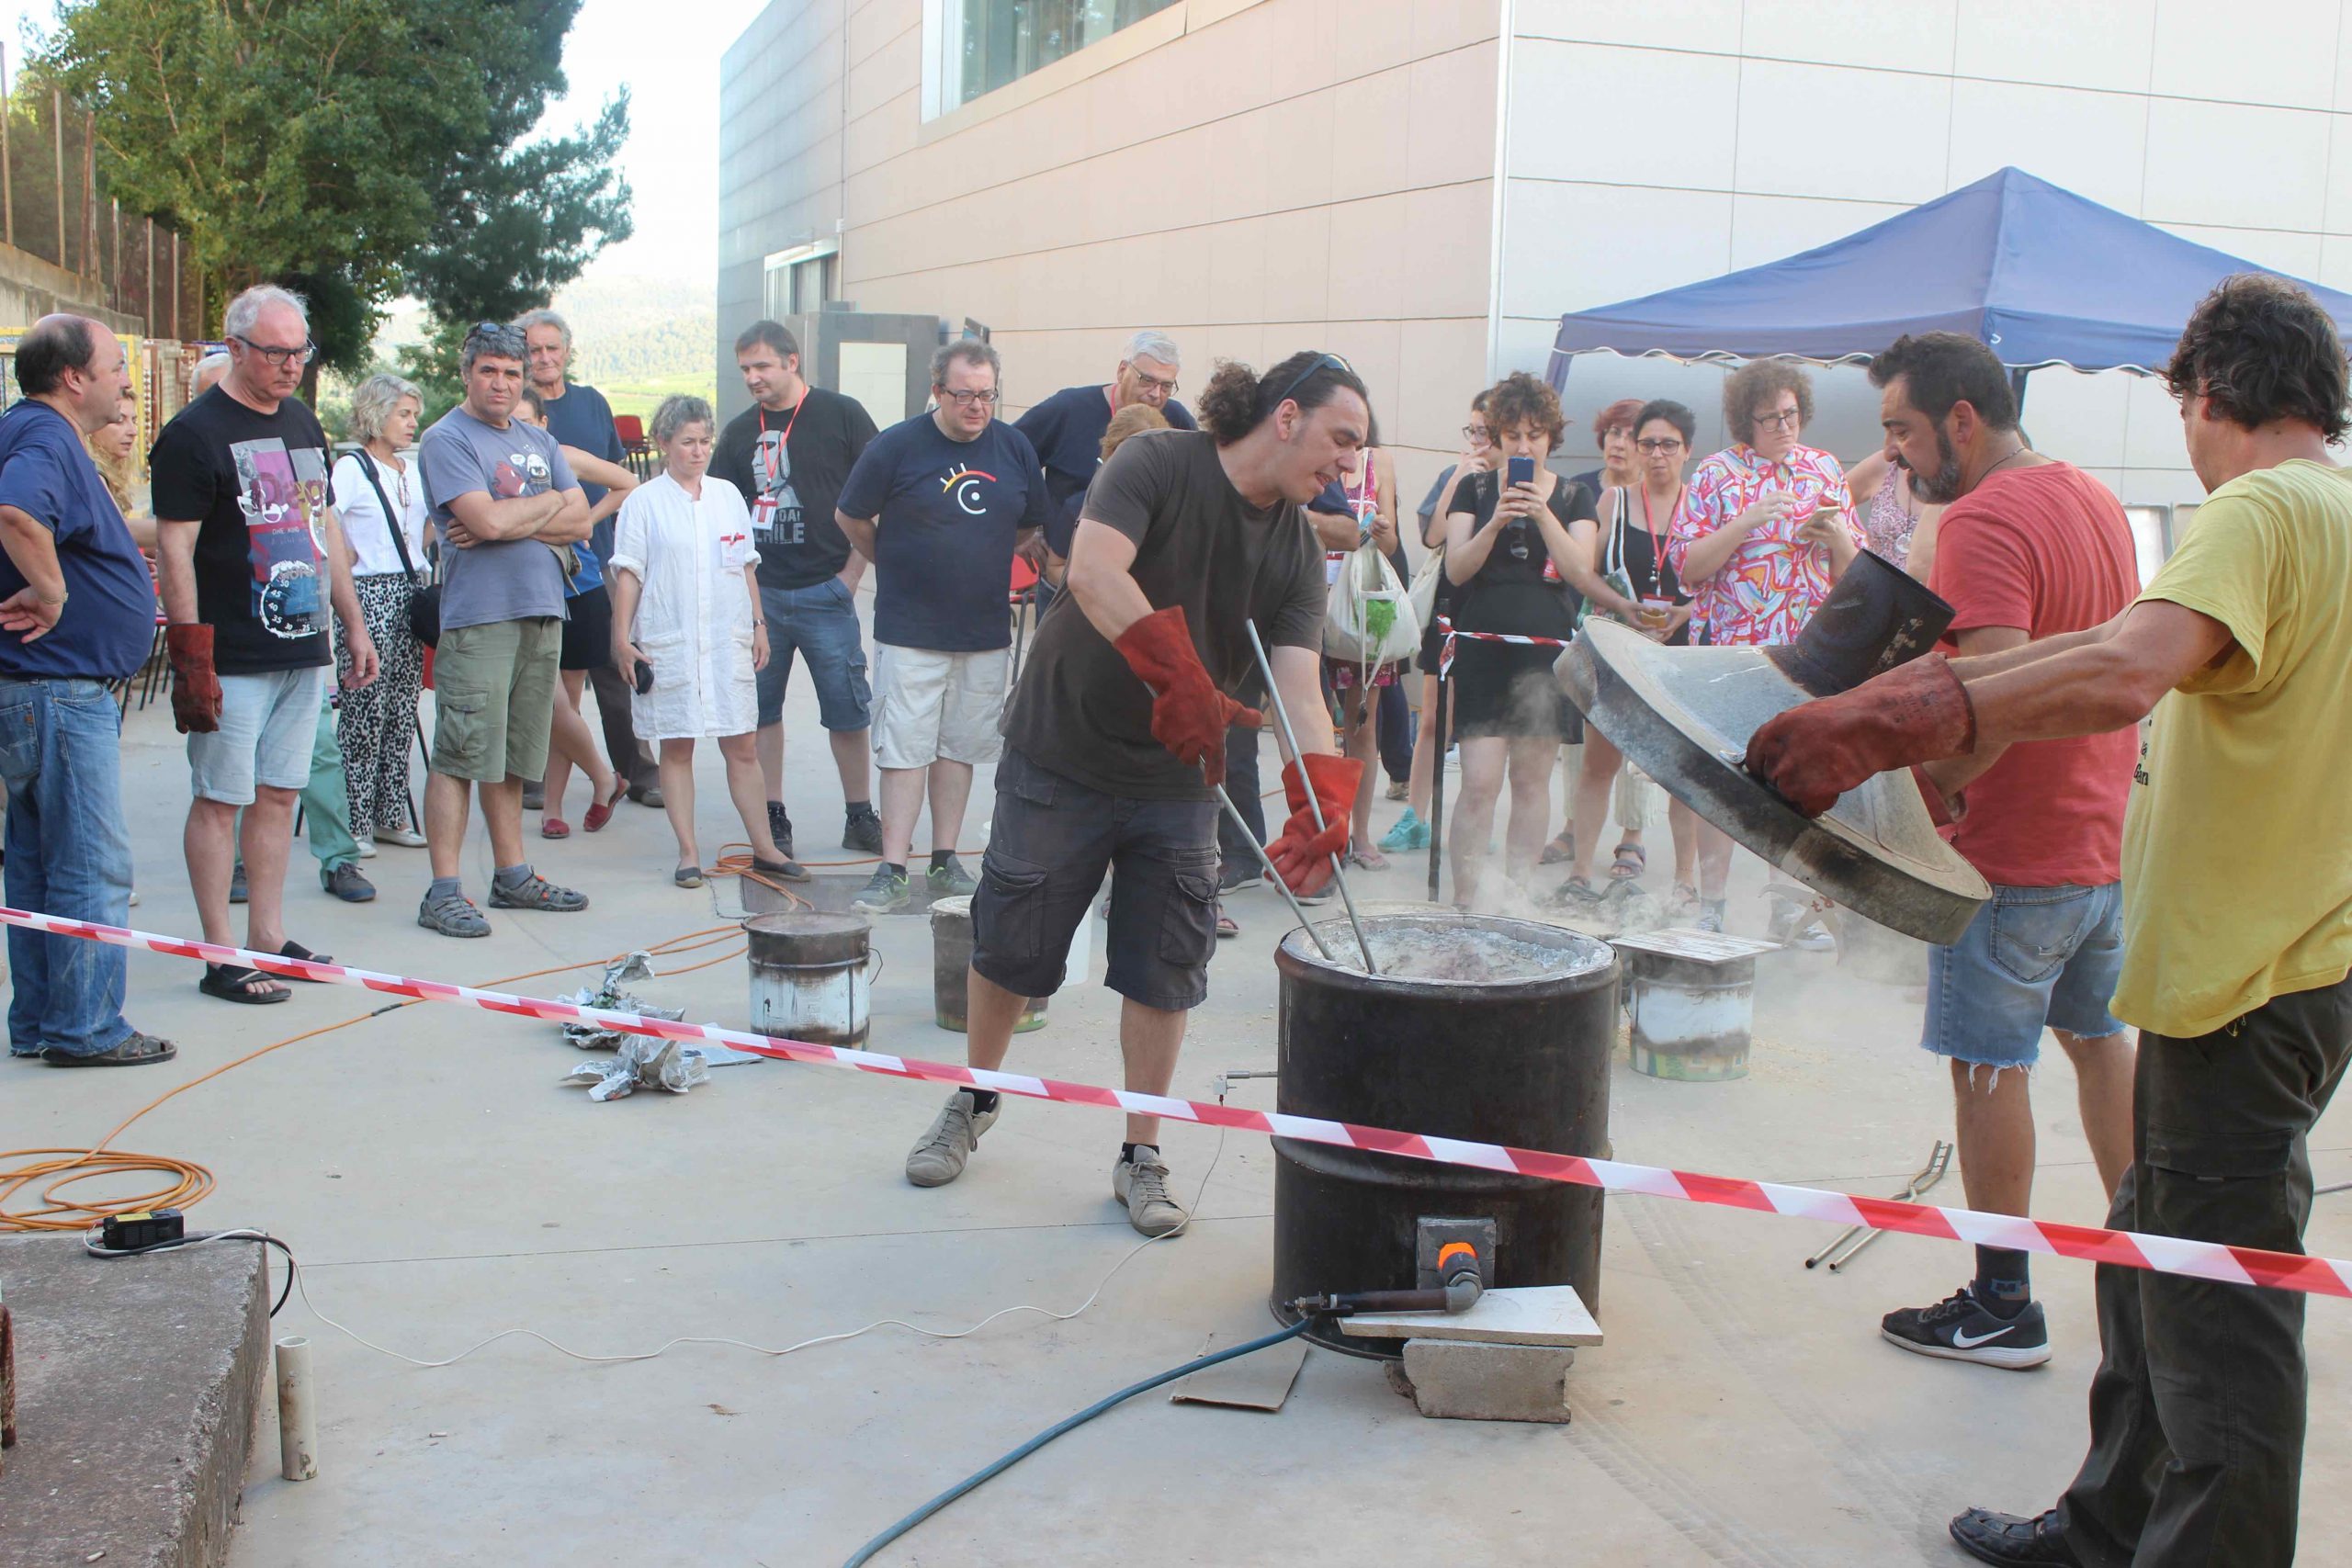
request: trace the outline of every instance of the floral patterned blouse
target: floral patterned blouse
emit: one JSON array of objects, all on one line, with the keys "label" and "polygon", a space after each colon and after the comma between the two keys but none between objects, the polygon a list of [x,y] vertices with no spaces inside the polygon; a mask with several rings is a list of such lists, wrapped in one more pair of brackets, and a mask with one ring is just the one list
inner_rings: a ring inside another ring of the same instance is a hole
[{"label": "floral patterned blouse", "polygon": [[[1778,463],[1768,463],[1745,443],[1710,456],[1694,471],[1670,528],[1666,550],[1679,578],[1694,597],[1693,638],[1720,646],[1775,646],[1792,642],[1827,593],[1833,580],[1827,549],[1798,540],[1797,532],[1806,517],[1825,504],[1836,505],[1858,547],[1863,543],[1842,468],[1834,456],[1799,445]],[[1715,576],[1693,582],[1685,561],[1691,545],[1728,525],[1749,506],[1773,491],[1790,492],[1796,503],[1784,516],[1748,536]]]}]

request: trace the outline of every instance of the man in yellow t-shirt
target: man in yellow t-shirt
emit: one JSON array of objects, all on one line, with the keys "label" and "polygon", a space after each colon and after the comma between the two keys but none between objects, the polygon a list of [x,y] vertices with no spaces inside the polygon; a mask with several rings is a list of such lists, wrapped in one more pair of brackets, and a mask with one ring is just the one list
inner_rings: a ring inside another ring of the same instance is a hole
[{"label": "man in yellow t-shirt", "polygon": [[[1917,763],[1949,797],[2016,742],[2107,732],[2155,714],[2128,807],[2123,856],[2124,957],[2113,1013],[2141,1029],[2133,1105],[2134,1159],[2114,1195],[2111,1227],[2298,1253],[2312,1195],[2305,1138],[2346,1074],[2352,1032],[2352,729],[2340,716],[2352,667],[2352,478],[2326,452],[2347,431],[2347,364],[2333,321],[2301,287],[2270,276],[2227,278],[2196,310],[2167,369],[2192,465],[2210,495],[2177,552],[2125,614],[2101,627],[1953,663],[1930,654],[1844,694],[1792,709],[1758,730],[1747,763],[1802,809],[1818,812],[1874,773]],[[2290,1565],[2293,1562],[2306,1415],[2301,1293],[2101,1265],[2097,1283],[2103,1359],[2092,1387],[2090,1455],[2057,1507],[2030,1518],[1971,1508],[1951,1522],[1958,1545],[1996,1565]]]}]

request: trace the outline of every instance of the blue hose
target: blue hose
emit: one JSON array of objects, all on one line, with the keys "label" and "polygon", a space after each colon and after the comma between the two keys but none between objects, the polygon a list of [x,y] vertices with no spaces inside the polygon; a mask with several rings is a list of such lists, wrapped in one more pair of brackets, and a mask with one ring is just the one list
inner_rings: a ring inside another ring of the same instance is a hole
[{"label": "blue hose", "polygon": [[1116,1392],[1041,1432],[915,1509],[861,1547],[845,1563],[843,1568],[861,1568],[880,1551],[961,1497],[1056,1439],[1130,1398],[1196,1371],[1272,1346],[1306,1333],[1312,1320],[1304,1316],[1297,1323],[1255,1339],[1201,1357]]}]

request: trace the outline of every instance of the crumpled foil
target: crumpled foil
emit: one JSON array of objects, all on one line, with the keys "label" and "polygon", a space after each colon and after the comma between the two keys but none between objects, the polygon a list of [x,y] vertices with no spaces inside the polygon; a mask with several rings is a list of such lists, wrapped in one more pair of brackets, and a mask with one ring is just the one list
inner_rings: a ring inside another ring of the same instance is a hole
[{"label": "crumpled foil", "polygon": [[[606,965],[600,984],[555,999],[584,1007],[630,1012],[673,1021],[682,1019],[684,1010],[656,1007],[621,989],[624,984],[655,977],[649,953],[634,951]],[[576,1021],[560,1026],[566,1042],[582,1050],[610,1050],[617,1048],[625,1039],[636,1038],[595,1023]]]}]

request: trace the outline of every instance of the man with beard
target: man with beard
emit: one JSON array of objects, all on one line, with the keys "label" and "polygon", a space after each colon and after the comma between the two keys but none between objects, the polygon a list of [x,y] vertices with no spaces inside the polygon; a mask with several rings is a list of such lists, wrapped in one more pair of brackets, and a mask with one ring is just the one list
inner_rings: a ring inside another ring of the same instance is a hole
[{"label": "man with beard", "polygon": [[[1932,953],[1923,1047],[1948,1059],[1958,1106],[1956,1140],[1970,1208],[2026,1215],[2036,1166],[2029,1077],[2045,1026],[2056,1034],[2075,1070],[2081,1120],[2109,1200],[2131,1157],[2132,1041],[2109,1010],[2121,962],[2120,841],[2137,738],[2132,729],[2013,744],[1971,783],[1951,841],[1993,886],[1993,895],[1959,941]],[[2100,626],[2123,612],[2139,591],[2132,535],[2118,500],[2094,479],[2025,445],[2006,369],[1982,342],[1953,333],[1903,337],[1871,362],[1891,460],[1907,471],[1921,501],[1947,504],[1928,585],[1956,608],[1950,636],[1962,658],[1988,655]],[[2032,1300],[2025,1252],[1979,1245],[1974,1279],[1939,1304],[1888,1314],[1882,1329],[1889,1342],[1920,1354],[2021,1371],[2050,1357],[2043,1312]]]},{"label": "man with beard", "polygon": [[[2330,453],[2347,433],[2347,358],[2332,318],[2300,285],[2269,275],[2225,278],[2196,310],[2165,372],[2206,502],[2160,572],[2126,611],[2100,626],[1954,663],[1930,653],[1836,696],[1801,705],[1758,729],[1746,763],[1801,811],[1817,814],[1871,774],[1914,764],[1994,762],[2012,744],[2130,729],[2154,712],[2125,813],[2123,953],[2111,1009],[2138,1030],[2130,1164],[2118,1185],[2108,1224],[2139,1234],[2300,1254],[2313,1192],[2308,1138],[2352,1061],[2352,803],[2344,784],[2352,742],[2341,708],[2352,671],[2352,481]],[[2101,1263],[2096,1282],[2103,1359],[2090,1387],[2088,1457],[2057,1506],[2031,1518],[1972,1507],[1951,1523],[1955,1542],[1979,1560],[2017,1568],[2285,1568],[2294,1561],[2309,1398],[2302,1292],[2254,1281]],[[1955,458],[1982,482],[2004,448],[1999,439]]]}]

